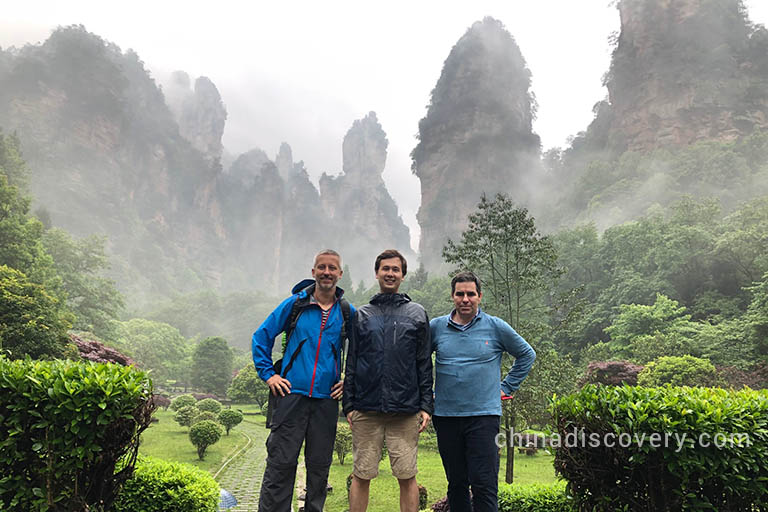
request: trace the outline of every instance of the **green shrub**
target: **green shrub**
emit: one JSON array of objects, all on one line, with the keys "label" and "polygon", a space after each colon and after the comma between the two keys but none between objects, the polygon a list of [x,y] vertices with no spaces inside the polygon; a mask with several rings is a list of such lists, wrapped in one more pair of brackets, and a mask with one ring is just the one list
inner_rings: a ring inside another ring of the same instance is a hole
[{"label": "green shrub", "polygon": [[268,406],[269,405],[268,402],[265,402],[261,407],[261,414],[265,416],[267,416]]},{"label": "green shrub", "polygon": [[197,400],[190,394],[180,395],[173,399],[170,406],[173,411],[177,411],[183,407],[194,406],[197,404]]},{"label": "green shrub", "polygon": [[[154,406],[152,399],[152,384],[146,372],[120,365],[66,360],[42,361],[23,360],[11,361],[0,357],[0,465],[2,472],[0,479],[0,509],[31,511],[58,510],[80,510],[111,505],[116,492],[133,471],[141,433],[149,425]],[[117,473],[115,469],[120,459],[124,462]]]},{"label": "green shrub", "polygon": [[202,411],[207,411],[212,413],[216,415],[220,412],[222,408],[222,404],[218,401],[212,398],[206,398],[196,403],[198,409]]},{"label": "green shrub", "polygon": [[648,387],[661,386],[667,384],[675,386],[716,386],[721,382],[716,369],[709,360],[694,357],[689,355],[681,356],[669,356],[661,357],[649,363],[638,375],[638,385]]},{"label": "green shrub", "polygon": [[174,420],[181,426],[185,426],[187,427],[191,426],[195,418],[199,413],[199,412],[195,406],[186,406],[177,410],[174,416]]},{"label": "green shrub", "polygon": [[351,452],[352,446],[352,436],[350,426],[346,423],[338,423],[334,445],[334,450],[336,453],[340,465],[344,465],[345,456]]},{"label": "green shrub", "polygon": [[222,427],[217,423],[210,420],[205,420],[194,424],[190,429],[189,435],[191,443],[196,446],[199,458],[202,460],[208,447],[218,442],[222,434]]},{"label": "green shrub", "polygon": [[226,430],[226,434],[229,435],[230,429],[242,422],[243,418],[242,412],[235,410],[231,409],[227,409],[220,412],[218,416],[218,422],[224,426]]},{"label": "green shrub", "polygon": [[113,512],[217,512],[219,496],[219,486],[209,473],[190,465],[143,457],[138,460],[133,476],[125,484],[114,504]]},{"label": "green shrub", "polygon": [[200,411],[194,418],[191,423],[193,425],[202,421],[212,421],[218,423],[218,419],[217,415],[212,412],[208,411]]},{"label": "green shrub", "polygon": [[564,481],[549,485],[536,484],[521,486],[517,485],[503,484],[499,486],[498,498],[499,502],[499,512],[577,512],[573,499],[566,495]]},{"label": "green shrub", "polygon": [[559,440],[549,438],[556,451],[555,470],[568,481],[569,492],[584,510],[622,510],[645,511],[668,510],[710,510],[731,511],[760,510],[768,491],[768,459],[764,455],[768,449],[768,391],[730,391],[722,389],[677,387],[650,388],[640,387],[612,387],[588,385],[576,393],[555,399],[552,406]]}]

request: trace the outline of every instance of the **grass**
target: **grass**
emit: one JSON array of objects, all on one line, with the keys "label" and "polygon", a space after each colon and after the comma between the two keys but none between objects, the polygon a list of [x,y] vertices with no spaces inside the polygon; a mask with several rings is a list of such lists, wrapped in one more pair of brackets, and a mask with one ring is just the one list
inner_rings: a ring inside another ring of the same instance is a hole
[{"label": "grass", "polygon": [[[418,458],[419,473],[416,478],[419,484],[425,486],[428,492],[428,505],[432,504],[446,495],[447,483],[440,456],[436,449],[420,443]],[[380,464],[378,477],[372,480],[368,512],[390,512],[399,510],[399,488],[396,478],[392,476],[388,458],[385,458]],[[553,465],[553,456],[541,451],[533,456],[515,455],[515,485],[524,485],[534,483],[550,484],[556,481]],[[345,456],[345,465],[339,465],[336,455],[330,471],[329,482],[333,488],[333,492],[329,494],[326,503],[326,509],[330,511],[347,511],[346,479],[352,471],[352,454]],[[502,456],[500,463],[500,483],[504,483],[506,457]]]},{"label": "grass", "polygon": [[[247,443],[245,436],[238,432],[237,427],[230,431],[230,435],[223,435],[219,441],[207,449],[204,461],[199,460],[196,448],[190,441],[187,427],[182,427],[173,420],[174,412],[159,410],[153,415],[159,419],[159,423],[153,423],[142,435],[140,450],[140,454],[159,458],[165,460],[187,463],[212,473],[216,472],[226,459],[235,453]],[[246,416],[245,420],[253,421],[253,417]]]}]

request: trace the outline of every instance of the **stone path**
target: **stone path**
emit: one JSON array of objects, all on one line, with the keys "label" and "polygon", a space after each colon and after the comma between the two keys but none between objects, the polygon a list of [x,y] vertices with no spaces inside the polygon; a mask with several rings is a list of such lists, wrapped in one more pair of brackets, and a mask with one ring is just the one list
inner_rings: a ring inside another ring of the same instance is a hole
[{"label": "stone path", "polygon": [[230,435],[246,435],[250,440],[250,444],[243,450],[218,473],[216,479],[222,488],[232,493],[238,499],[238,505],[230,510],[230,512],[257,512],[259,493],[266,460],[266,450],[265,443],[269,432],[262,423],[254,423],[252,417],[246,416],[245,420],[232,430]]}]

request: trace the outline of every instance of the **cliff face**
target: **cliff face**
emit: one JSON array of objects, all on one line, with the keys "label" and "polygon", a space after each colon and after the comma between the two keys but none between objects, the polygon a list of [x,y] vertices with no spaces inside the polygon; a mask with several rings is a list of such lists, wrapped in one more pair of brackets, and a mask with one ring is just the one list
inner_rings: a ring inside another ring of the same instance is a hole
[{"label": "cliff face", "polygon": [[54,224],[78,235],[107,234],[113,277],[134,306],[173,293],[211,287],[224,291],[248,289],[283,295],[299,280],[309,275],[313,254],[327,247],[340,250],[355,279],[370,278],[373,260],[379,251],[392,245],[408,251],[409,235],[381,178],[386,158],[387,140],[374,114],[356,122],[344,142],[344,174],[337,178],[323,177],[324,198],[310,180],[302,161],[294,162],[291,147],[283,143],[274,161],[258,148],[237,156],[227,168],[221,167],[221,139],[227,112],[213,82],[199,77],[192,90],[187,73],[175,72],[165,96],[134,53],[126,52],[77,26],[57,30],[44,45],[0,52],[0,129],[17,132],[31,173],[30,186],[37,207],[45,208]]},{"label": "cliff face", "polygon": [[740,0],[621,0],[618,5],[621,19],[621,31],[606,81],[612,118],[607,131],[607,144],[614,150],[644,151],[660,147],[686,145],[703,140],[732,140],[755,129],[768,127],[768,84],[765,79],[768,68],[768,32],[749,23]]},{"label": "cliff face", "polygon": [[227,116],[227,112],[216,87],[211,80],[206,77],[199,77],[195,82],[193,90],[190,86],[190,77],[184,71],[175,71],[172,75],[166,90],[166,96],[168,104],[174,114],[179,127],[180,134],[185,138],[199,151],[211,159],[221,159],[223,150],[222,138]]},{"label": "cliff face", "polygon": [[409,230],[399,215],[396,204],[387,191],[382,176],[386,161],[388,141],[375,113],[371,111],[365,118],[355,121],[343,140],[343,175],[333,177],[323,174],[320,180],[320,193],[323,209],[330,221],[339,228],[335,243],[349,267],[353,279],[370,281],[374,274],[373,267],[375,258],[383,249],[392,248],[400,250],[415,270],[415,256],[411,250]]},{"label": "cliff face", "polygon": [[451,50],[432,95],[427,115],[419,123],[419,143],[412,153],[414,173],[421,179],[422,200],[418,218],[421,229],[420,256],[428,271],[440,268],[442,248],[449,237],[457,241],[467,224],[467,215],[475,210],[483,193],[491,196],[498,192],[507,192],[516,200],[524,204],[528,202],[527,176],[537,167],[540,140],[532,131],[534,104],[530,91],[530,73],[516,43],[500,22],[491,18],[486,18],[471,27]]}]

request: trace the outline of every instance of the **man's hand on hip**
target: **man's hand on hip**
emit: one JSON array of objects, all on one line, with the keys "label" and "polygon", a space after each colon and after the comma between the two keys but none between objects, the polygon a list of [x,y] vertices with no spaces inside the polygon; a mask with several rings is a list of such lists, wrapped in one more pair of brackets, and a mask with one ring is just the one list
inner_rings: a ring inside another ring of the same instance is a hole
[{"label": "man's hand on hip", "polygon": [[420,410],[418,414],[420,421],[419,429],[419,433],[423,432],[427,427],[431,418],[430,414],[422,410]]},{"label": "man's hand on hip", "polygon": [[331,391],[331,398],[336,399],[334,400],[339,400],[342,398],[343,392],[343,381],[338,382],[332,386]]},{"label": "man's hand on hip", "polygon": [[266,381],[266,382],[274,396],[283,396],[290,393],[291,384],[288,380],[283,378],[279,374],[275,374]]}]

